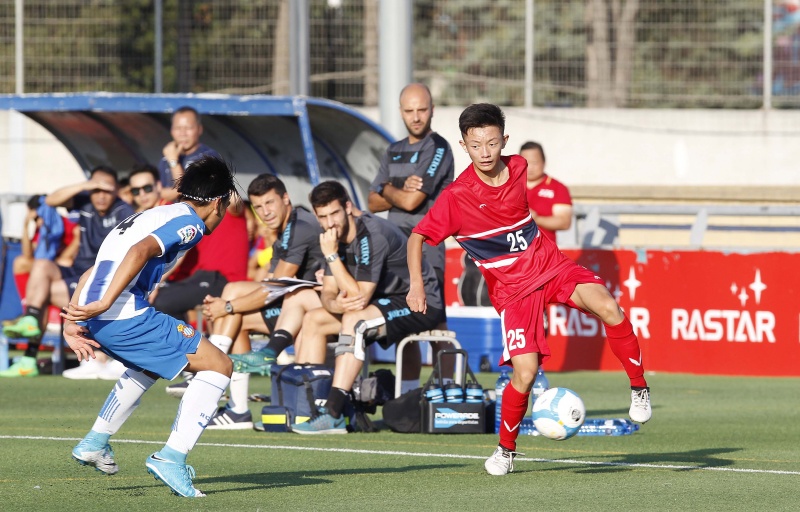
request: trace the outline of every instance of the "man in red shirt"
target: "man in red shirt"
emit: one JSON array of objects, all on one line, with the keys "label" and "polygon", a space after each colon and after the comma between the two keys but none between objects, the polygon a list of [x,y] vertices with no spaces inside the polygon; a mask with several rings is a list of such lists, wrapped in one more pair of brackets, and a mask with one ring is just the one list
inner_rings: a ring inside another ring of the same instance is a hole
[{"label": "man in red shirt", "polygon": [[436,246],[452,235],[479,268],[486,281],[492,303],[500,315],[504,334],[501,364],[514,366],[513,377],[503,394],[499,445],[484,467],[490,475],[503,475],[512,472],[519,426],[527,410],[530,393],[539,364],[549,358],[551,352],[544,334],[541,311],[546,303],[561,303],[594,315],[603,322],[612,352],[621,362],[630,380],[632,403],[628,413],[634,421],[645,423],[651,416],[649,389],[646,383],[639,344],[630,322],[598,276],[564,256],[549,239],[541,235],[530,213],[526,196],[526,161],[520,156],[501,157],[501,152],[509,138],[504,134],[505,118],[501,108],[490,104],[474,104],[460,115],[459,126],[463,140],[459,142],[473,162],[440,196],[432,208],[414,229],[408,243],[408,262],[411,281],[407,302],[412,312],[426,312],[427,302],[421,273],[423,241]]},{"label": "man in red shirt", "polygon": [[533,218],[543,235],[556,243],[556,231],[569,229],[572,222],[572,201],[568,188],[562,183],[545,173],[546,160],[543,148],[538,142],[528,141],[522,145],[519,154],[527,161],[527,195],[529,207]]}]

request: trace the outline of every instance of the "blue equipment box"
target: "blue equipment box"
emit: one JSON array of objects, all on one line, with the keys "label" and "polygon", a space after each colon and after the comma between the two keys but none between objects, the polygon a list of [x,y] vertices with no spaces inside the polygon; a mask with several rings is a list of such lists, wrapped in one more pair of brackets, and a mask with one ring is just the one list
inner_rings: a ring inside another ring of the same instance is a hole
[{"label": "blue equipment box", "polygon": [[500,319],[493,307],[447,307],[447,318],[448,328],[456,333],[456,337],[464,350],[468,352],[468,363],[471,368],[485,372],[495,372],[499,371],[498,361],[502,355],[503,348],[502,341],[503,337]]}]

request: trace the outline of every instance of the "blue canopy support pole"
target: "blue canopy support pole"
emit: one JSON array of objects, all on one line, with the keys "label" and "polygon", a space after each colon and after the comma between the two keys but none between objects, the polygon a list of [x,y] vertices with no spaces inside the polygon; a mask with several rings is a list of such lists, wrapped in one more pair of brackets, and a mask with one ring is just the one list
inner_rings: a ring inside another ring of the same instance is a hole
[{"label": "blue canopy support pole", "polygon": [[315,150],[308,111],[306,107],[306,102],[304,98],[294,98],[293,103],[296,117],[297,116],[308,173],[311,184],[315,186],[320,183],[320,175],[319,166]]}]

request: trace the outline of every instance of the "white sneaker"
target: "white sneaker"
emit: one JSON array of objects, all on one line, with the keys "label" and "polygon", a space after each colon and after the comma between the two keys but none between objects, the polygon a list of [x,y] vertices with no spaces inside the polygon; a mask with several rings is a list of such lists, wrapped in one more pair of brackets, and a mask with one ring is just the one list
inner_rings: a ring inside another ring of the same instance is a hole
[{"label": "white sneaker", "polygon": [[99,379],[113,381],[117,381],[127,369],[124,364],[116,360],[109,360],[103,367],[98,376]]},{"label": "white sneaker", "polygon": [[87,361],[82,361],[79,366],[65,371],[62,374],[63,377],[75,380],[89,380],[98,379],[100,374],[106,366],[95,359],[90,359]]},{"label": "white sneaker", "polygon": [[513,472],[514,468],[513,463],[513,459],[518,455],[524,455],[514,451],[498,446],[492,456],[485,461],[485,469],[490,475],[501,476]]},{"label": "white sneaker", "polygon": [[631,405],[629,411],[629,415],[632,420],[643,424],[650,420],[652,413],[649,392],[649,387],[638,390],[631,390]]}]

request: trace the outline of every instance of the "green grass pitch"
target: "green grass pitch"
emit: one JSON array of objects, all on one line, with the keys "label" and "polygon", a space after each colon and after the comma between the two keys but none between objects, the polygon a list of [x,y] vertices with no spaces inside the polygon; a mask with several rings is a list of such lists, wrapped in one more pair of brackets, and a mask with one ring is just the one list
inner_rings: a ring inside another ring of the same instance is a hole
[{"label": "green grass pitch", "polygon": [[[194,510],[257,511],[304,510],[493,511],[720,510],[797,510],[800,481],[800,409],[797,397],[798,378],[742,378],[660,374],[647,377],[652,389],[653,419],[630,437],[577,437],[561,442],[527,436],[520,437],[515,474],[493,478],[483,471],[483,461],[498,443],[495,435],[436,435],[379,433],[313,437],[250,431],[207,431],[188,459],[198,472],[194,484],[209,496],[195,500],[179,498],[145,472],[144,458],[164,445],[179,401],[166,395],[163,380],[147,393],[137,411],[112,441],[121,471],[109,477],[73,462],[69,451],[89,428],[113,383],[105,381],[72,381],[54,376],[0,381],[0,509],[14,511],[173,511]],[[548,374],[552,386],[570,387],[584,399],[589,417],[625,417],[630,401],[624,373],[573,372]],[[254,377],[251,382],[252,393],[268,393],[269,378]],[[477,374],[485,388],[493,387],[497,374]],[[250,403],[255,417],[263,404]]]}]

